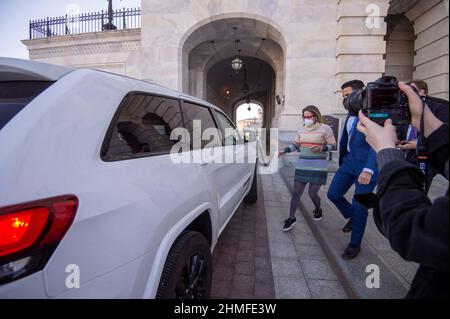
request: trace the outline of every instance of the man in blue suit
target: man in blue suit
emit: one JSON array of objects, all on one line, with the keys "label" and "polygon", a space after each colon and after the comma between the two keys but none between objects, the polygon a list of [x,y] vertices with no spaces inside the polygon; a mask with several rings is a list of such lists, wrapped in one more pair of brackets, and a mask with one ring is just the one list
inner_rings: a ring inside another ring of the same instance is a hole
[{"label": "man in blue suit", "polygon": [[[352,232],[351,237],[351,241],[345,250],[342,257],[347,260],[355,258],[360,253],[360,248],[366,225],[368,211],[354,199],[351,204],[343,197],[354,183],[356,188],[355,194],[371,193],[374,189],[376,185],[377,172],[376,153],[366,141],[365,136],[356,129],[357,124],[359,120],[357,116],[352,116],[349,114],[346,119],[345,125],[340,143],[340,152],[339,163],[340,167],[335,176],[330,186],[328,193],[328,197],[340,211],[348,221],[343,230],[345,232]],[[355,80],[345,83],[342,87],[344,102],[352,91],[362,89],[364,85],[363,81]]]}]

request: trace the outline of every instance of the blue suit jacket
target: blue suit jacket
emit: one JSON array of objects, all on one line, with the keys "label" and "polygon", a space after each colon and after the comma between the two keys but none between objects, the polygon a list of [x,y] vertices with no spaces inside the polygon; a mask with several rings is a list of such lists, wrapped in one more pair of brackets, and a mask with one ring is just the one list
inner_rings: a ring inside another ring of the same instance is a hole
[{"label": "blue suit jacket", "polygon": [[[350,145],[351,157],[353,162],[353,166],[359,175],[365,167],[374,171],[373,181],[376,177],[378,175],[378,171],[375,151],[372,148],[366,141],[365,135],[358,131],[355,125],[350,141]],[[343,163],[344,157],[348,154],[347,147],[349,137],[347,130],[347,124],[349,117],[346,118],[346,119],[342,136],[340,143],[339,165],[341,166]],[[356,125],[359,120],[360,119],[356,118]]]}]

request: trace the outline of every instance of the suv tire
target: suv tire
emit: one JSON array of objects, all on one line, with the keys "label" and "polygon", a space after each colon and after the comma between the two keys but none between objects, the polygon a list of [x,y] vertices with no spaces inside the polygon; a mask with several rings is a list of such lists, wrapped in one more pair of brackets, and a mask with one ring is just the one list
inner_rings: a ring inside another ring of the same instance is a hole
[{"label": "suv tire", "polygon": [[257,199],[258,199],[257,192],[257,165],[255,165],[255,170],[251,188],[245,199],[244,198],[245,203],[251,204],[256,203]]},{"label": "suv tire", "polygon": [[208,299],[210,295],[212,276],[212,258],[209,244],[205,237],[199,232],[190,231],[184,233],[180,236],[172,247],[167,258],[162,274],[156,297],[158,299]]}]

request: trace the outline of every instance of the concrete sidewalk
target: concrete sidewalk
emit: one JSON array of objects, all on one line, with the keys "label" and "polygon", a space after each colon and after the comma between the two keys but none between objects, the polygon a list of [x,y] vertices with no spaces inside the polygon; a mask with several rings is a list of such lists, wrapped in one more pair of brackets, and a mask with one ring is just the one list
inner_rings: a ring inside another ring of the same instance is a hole
[{"label": "concrete sidewalk", "polygon": [[267,225],[276,298],[285,299],[323,299],[327,298],[338,299],[349,298],[322,249],[320,244],[316,239],[304,217],[300,213],[297,218],[298,222],[290,232],[282,232],[283,221],[287,218],[291,196],[280,174],[260,175],[264,196],[264,205],[266,213]]},{"label": "concrete sidewalk", "polygon": [[[324,215],[322,220],[317,222],[312,219],[313,204],[306,193],[303,197],[297,215],[298,222],[290,232],[282,232],[283,221],[288,217],[294,173],[296,154],[284,156],[281,160],[279,172],[271,175],[258,175],[258,202],[252,205],[244,204],[240,207],[219,239],[213,258],[214,268],[212,294],[212,298],[251,299],[320,299],[327,298],[340,299],[351,298],[374,299],[399,299],[405,296],[418,266],[414,263],[404,261],[399,255],[392,250],[388,242],[378,231],[370,213],[360,255],[352,261],[344,261],[341,256],[350,239],[350,234],[343,234],[342,228],[346,222],[333,204],[328,201],[326,194],[334,173],[330,173],[327,184],[320,191]],[[366,285],[367,272],[365,268],[369,265],[377,265],[380,270],[380,288],[369,289]],[[433,184],[430,198],[436,198],[448,188],[448,182],[438,177]],[[336,171],[336,163],[330,162],[330,171]],[[350,201],[354,193],[352,188],[346,196]]]},{"label": "concrete sidewalk", "polygon": [[272,175],[258,175],[258,200],[256,204],[242,204],[220,237],[213,255],[213,279],[211,297],[223,299],[318,299],[331,298],[340,299],[348,297],[326,257],[320,245],[315,238],[305,220],[299,213],[298,223],[292,231],[288,233],[282,231],[283,222],[289,205],[290,197],[289,191],[279,173]]},{"label": "concrete sidewalk", "polygon": [[[324,218],[319,222],[313,221],[310,215],[313,210],[313,204],[306,194],[302,198],[300,210],[315,236],[320,243],[346,291],[352,298],[380,298],[384,299],[401,298],[405,296],[417,269],[418,265],[414,263],[404,261],[390,246],[389,242],[378,232],[371,213],[369,215],[361,253],[354,261],[344,261],[341,256],[350,239],[350,234],[344,234],[341,229],[347,223],[334,205],[328,200],[326,194],[335,173],[329,173],[328,182],[320,191],[324,214]],[[292,190],[295,164],[297,156],[293,154],[284,157],[280,162],[280,173],[287,186]],[[379,265],[380,271],[381,287],[377,289],[368,289],[364,283],[367,276],[366,267],[371,264]],[[430,198],[435,198],[444,193],[449,183],[438,177],[434,182],[430,194]],[[346,196],[350,202],[354,192],[353,187]],[[334,162],[330,162],[330,171],[335,171],[337,168]]]}]

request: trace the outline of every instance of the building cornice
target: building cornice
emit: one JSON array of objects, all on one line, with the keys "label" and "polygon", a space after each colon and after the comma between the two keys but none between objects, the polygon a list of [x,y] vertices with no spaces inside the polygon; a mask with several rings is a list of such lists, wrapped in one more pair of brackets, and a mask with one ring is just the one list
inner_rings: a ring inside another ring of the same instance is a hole
[{"label": "building cornice", "polygon": [[139,50],[141,46],[140,35],[140,29],[132,30],[120,30],[89,33],[75,35],[59,36],[38,39],[24,40],[21,42],[26,45],[30,55],[30,59],[37,59],[51,57],[62,56],[81,55],[130,51],[135,51]]}]

